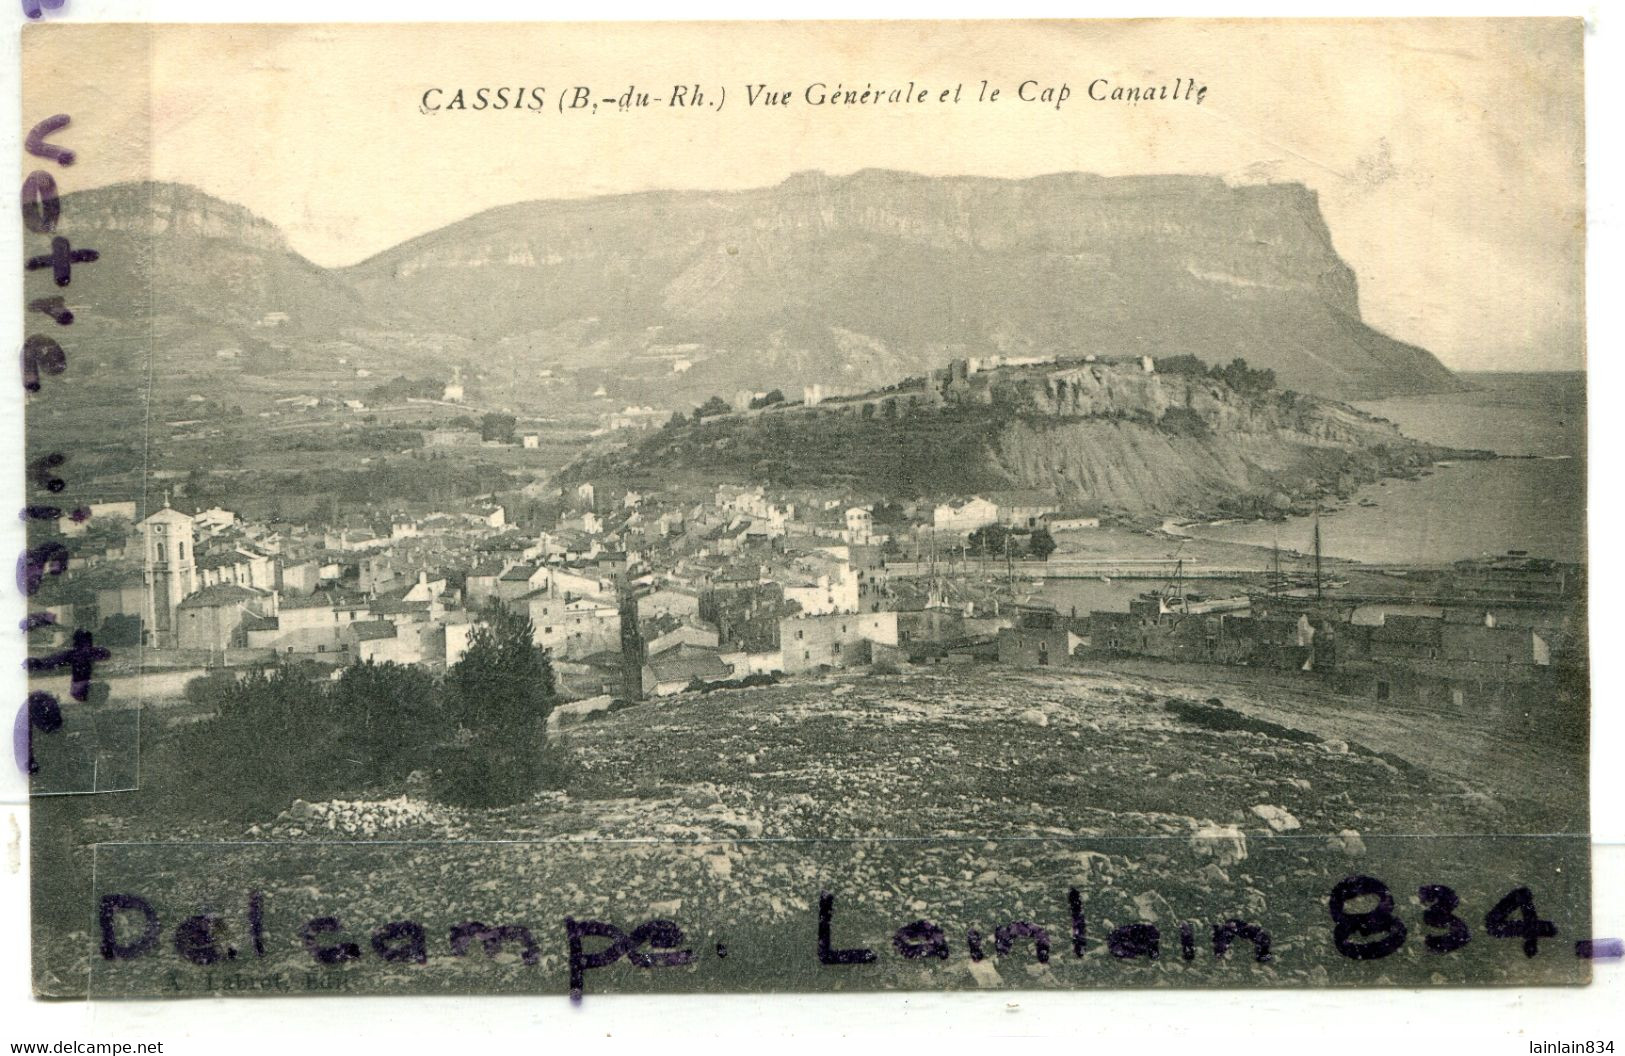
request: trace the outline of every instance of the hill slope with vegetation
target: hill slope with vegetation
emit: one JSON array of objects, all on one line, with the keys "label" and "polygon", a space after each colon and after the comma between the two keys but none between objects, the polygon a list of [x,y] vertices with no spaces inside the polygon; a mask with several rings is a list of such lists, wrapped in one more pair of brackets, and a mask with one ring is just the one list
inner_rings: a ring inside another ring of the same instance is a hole
[{"label": "hill slope with vegetation", "polygon": [[1042,490],[1071,505],[1132,518],[1214,511],[1260,513],[1335,493],[1344,495],[1382,476],[1408,475],[1446,454],[1444,449],[1406,439],[1393,424],[1342,404],[1272,387],[1273,372],[1254,370],[1241,360],[1213,370],[1186,356],[1150,373],[1137,365],[1082,363],[999,370],[958,379],[950,370],[881,391],[807,407],[786,404],[723,414],[714,400],[625,449],[585,458],[566,470],[566,480],[614,478],[641,487],[704,487],[716,482],[757,483],[780,488],[836,488],[862,498],[930,498],[1014,488]]}]

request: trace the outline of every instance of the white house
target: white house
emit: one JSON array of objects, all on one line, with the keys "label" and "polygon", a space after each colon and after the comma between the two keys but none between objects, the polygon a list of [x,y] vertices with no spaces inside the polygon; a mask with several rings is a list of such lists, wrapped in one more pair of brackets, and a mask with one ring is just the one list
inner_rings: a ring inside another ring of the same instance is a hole
[{"label": "white house", "polygon": [[999,508],[995,503],[985,498],[978,496],[967,499],[934,506],[932,526],[938,530],[961,532],[971,532],[999,521]]},{"label": "white house", "polygon": [[202,533],[212,535],[238,524],[238,516],[233,512],[218,507],[214,507],[196,514],[192,517],[194,529]]},{"label": "white house", "polygon": [[860,544],[867,543],[873,538],[873,513],[868,507],[854,507],[845,510],[846,538],[848,542]]},{"label": "white house", "polygon": [[785,600],[799,603],[802,613],[810,615],[837,613],[857,612],[860,605],[858,577],[849,566],[842,566],[835,576],[824,574],[809,582],[787,584],[783,587]]},{"label": "white house", "polygon": [[542,588],[505,602],[510,611],[527,617],[532,623],[534,644],[549,650],[556,657],[579,658],[607,650],[619,650],[620,624],[618,607],[605,601],[585,597],[566,600],[563,594]]},{"label": "white house", "polygon": [[800,615],[780,619],[780,641],[783,669],[787,674],[810,670],[820,666],[843,667],[870,663],[873,645],[897,646],[898,642],[897,612],[888,611],[872,613]]},{"label": "white house", "polygon": [[270,557],[238,548],[233,550],[212,552],[198,559],[195,563],[197,582],[200,587],[228,584],[264,590],[274,589],[276,585],[276,566]]}]

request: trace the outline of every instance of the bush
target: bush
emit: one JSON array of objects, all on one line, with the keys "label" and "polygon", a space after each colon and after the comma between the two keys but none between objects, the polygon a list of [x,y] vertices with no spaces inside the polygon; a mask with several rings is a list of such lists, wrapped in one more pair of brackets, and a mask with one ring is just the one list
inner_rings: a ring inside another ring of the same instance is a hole
[{"label": "bush", "polygon": [[685,692],[691,691],[706,694],[720,690],[727,690],[753,688],[776,685],[779,680],[773,673],[753,673],[741,678],[706,682],[695,676],[686,688]]},{"label": "bush", "polygon": [[272,817],[295,798],[322,799],[359,786],[352,747],[334,726],[323,686],[313,684],[286,667],[268,673],[254,672],[238,680],[228,672],[212,673],[189,682],[185,693],[194,703],[213,705],[219,717],[187,727],[175,736],[171,758],[164,771],[178,797],[168,805],[180,814],[205,809],[209,816],[243,820]]},{"label": "bush", "polygon": [[438,764],[433,767],[430,794],[437,801],[448,805],[471,808],[498,808],[523,802],[541,790],[560,790],[570,787],[580,772],[579,762],[562,738],[546,739],[536,735],[514,744],[495,744],[491,738],[478,738],[471,743],[447,746],[438,750]]},{"label": "bush", "polygon": [[1228,366],[1211,368],[1210,375],[1223,382],[1236,392],[1246,394],[1262,393],[1274,388],[1276,380],[1274,371],[1269,369],[1251,369],[1244,358],[1236,357]]},{"label": "bush", "polygon": [[1161,430],[1176,436],[1199,438],[1208,435],[1210,431],[1201,416],[1188,408],[1180,407],[1170,407],[1163,414],[1157,424]]},{"label": "bush", "polygon": [[142,621],[139,617],[125,614],[113,614],[106,618],[96,635],[96,643],[109,648],[138,646],[141,640]]},{"label": "bush", "polygon": [[364,663],[347,668],[335,682],[291,664],[242,676],[219,670],[191,680],[183,692],[197,706],[214,708],[218,717],[165,734],[155,750],[163,810],[185,817],[197,812],[238,820],[267,820],[299,798],[315,801],[372,790],[400,791],[414,769],[431,769],[454,731],[446,716],[441,686],[425,671],[400,665]]},{"label": "bush", "polygon": [[579,759],[562,737],[550,738],[541,750],[539,758],[539,780],[542,788],[549,790],[564,790],[572,787],[581,771]]},{"label": "bush", "polygon": [[481,416],[480,427],[482,440],[508,444],[513,442],[513,434],[517,424],[514,416],[500,413],[488,413]]},{"label": "bush", "polygon": [[1189,724],[1217,732],[1241,732],[1257,734],[1295,743],[1319,743],[1321,739],[1317,735],[1253,717],[1226,707],[1216,698],[1210,698],[1206,704],[1172,698],[1164,703],[1165,709]]},{"label": "bush", "polygon": [[728,403],[717,396],[712,396],[695,410],[693,419],[697,422],[705,418],[730,413],[732,409]]},{"label": "bush", "polygon": [[213,670],[188,681],[183,689],[183,695],[188,702],[201,707],[219,707],[225,701],[229,700],[239,687],[239,680],[234,672],[223,670]]},{"label": "bush", "polygon": [[1158,358],[1155,364],[1157,372],[1163,374],[1194,376],[1202,377],[1208,375],[1208,367],[1202,360],[1193,355],[1184,354],[1162,358]]},{"label": "bush", "polygon": [[968,542],[972,552],[981,555],[1004,556],[1007,546],[1012,544],[1012,536],[1008,529],[999,524],[989,524],[970,533]]},{"label": "bush", "polygon": [[430,792],[437,801],[456,806],[482,808],[508,806],[522,801],[540,788],[539,751],[525,752],[512,745],[494,745],[486,738],[479,743],[446,747],[440,751],[441,765],[435,770]]}]

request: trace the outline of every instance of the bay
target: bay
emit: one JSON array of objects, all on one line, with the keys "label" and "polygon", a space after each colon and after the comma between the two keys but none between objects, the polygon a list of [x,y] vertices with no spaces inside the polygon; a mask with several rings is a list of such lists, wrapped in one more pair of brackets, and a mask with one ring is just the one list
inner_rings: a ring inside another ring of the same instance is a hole
[{"label": "bay", "polygon": [[[1347,504],[1322,513],[1322,549],[1326,555],[1372,563],[1433,565],[1521,550],[1540,557],[1584,563],[1586,550],[1585,378],[1583,374],[1463,374],[1471,390],[1357,403],[1361,410],[1390,419],[1409,437],[1452,447],[1488,450],[1507,457],[1486,461],[1458,461],[1436,467],[1416,480],[1392,480],[1364,488]],[[1261,521],[1187,526],[1184,531],[1197,538],[1303,551],[1312,549],[1312,517],[1293,517],[1282,523]]]}]

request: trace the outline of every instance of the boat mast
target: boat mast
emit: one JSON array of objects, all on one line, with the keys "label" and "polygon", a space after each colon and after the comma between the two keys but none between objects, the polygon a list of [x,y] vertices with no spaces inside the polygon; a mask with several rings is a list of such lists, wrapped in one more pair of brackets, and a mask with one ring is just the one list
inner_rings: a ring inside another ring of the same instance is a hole
[{"label": "boat mast", "polygon": [[1314,553],[1315,587],[1317,600],[1323,600],[1322,559],[1322,550],[1319,512],[1317,507],[1314,523],[1313,533]]},{"label": "boat mast", "polygon": [[1170,580],[1163,588],[1161,609],[1172,613],[1177,605],[1178,611],[1183,612],[1186,604],[1182,578],[1183,559],[1178,557]]}]

